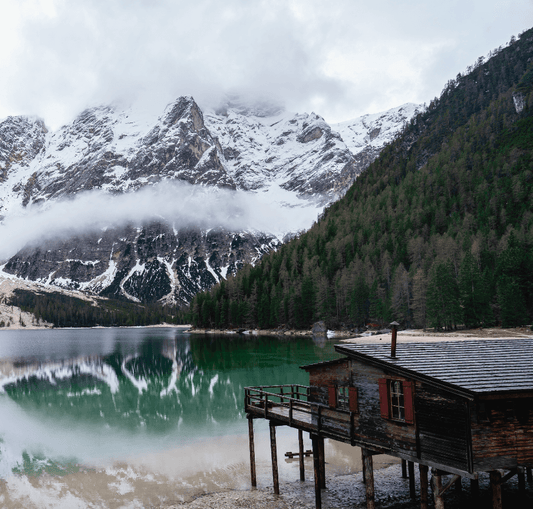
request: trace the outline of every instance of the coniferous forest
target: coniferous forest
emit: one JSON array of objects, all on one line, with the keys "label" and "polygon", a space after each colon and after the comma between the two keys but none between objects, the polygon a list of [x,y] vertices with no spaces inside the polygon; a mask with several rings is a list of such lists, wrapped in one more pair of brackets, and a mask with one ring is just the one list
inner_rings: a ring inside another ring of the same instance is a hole
[{"label": "coniferous forest", "polygon": [[369,323],[386,324],[394,320],[407,327],[433,327],[446,330],[457,326],[520,325],[533,323],[533,28],[478,61],[445,85],[443,93],[418,114],[355,182],[343,198],[326,209],[319,221],[309,230],[262,259],[256,266],[246,266],[234,277],[195,297],[188,312],[193,325],[205,327],[309,328],[315,320],[325,320],[330,328],[362,326]]},{"label": "coniferous forest", "polygon": [[[128,326],[145,326],[163,323],[176,324],[182,324],[182,314],[176,307],[164,306],[157,304],[142,304],[134,303],[124,300],[99,299],[98,304],[56,292],[48,293],[42,293],[19,289],[15,289],[7,304],[19,307],[24,311],[32,313],[37,324],[42,320],[58,327]],[[0,322],[0,326],[6,325]]]}]

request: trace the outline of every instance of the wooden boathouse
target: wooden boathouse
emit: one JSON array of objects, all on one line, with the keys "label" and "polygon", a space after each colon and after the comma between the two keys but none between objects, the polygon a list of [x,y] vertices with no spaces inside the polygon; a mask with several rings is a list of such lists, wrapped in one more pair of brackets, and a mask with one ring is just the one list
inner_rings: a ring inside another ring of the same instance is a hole
[{"label": "wooden boathouse", "polygon": [[300,446],[300,472],[303,480],[303,451],[302,432],[309,432],[313,446],[316,507],[321,508],[321,489],[325,488],[324,437],[362,448],[367,509],[375,508],[372,455],[385,454],[400,458],[409,464],[410,489],[414,493],[414,463],[419,464],[421,509],[428,508],[428,471],[431,467],[431,485],[436,509],[444,508],[444,493],[462,477],[470,478],[473,493],[478,489],[478,473],[490,472],[493,509],[501,509],[501,484],[517,474],[520,489],[524,489],[526,472],[530,481],[533,464],[533,339],[500,339],[396,344],[396,334],[393,329],[393,343],[364,345],[349,343],[334,346],[342,358],[301,367],[309,373],[309,386],[295,385],[245,388],[245,409],[249,422],[252,485],[256,485],[253,434],[253,419],[261,418],[269,420],[275,493],[279,493],[275,427],[283,424],[298,429]]}]

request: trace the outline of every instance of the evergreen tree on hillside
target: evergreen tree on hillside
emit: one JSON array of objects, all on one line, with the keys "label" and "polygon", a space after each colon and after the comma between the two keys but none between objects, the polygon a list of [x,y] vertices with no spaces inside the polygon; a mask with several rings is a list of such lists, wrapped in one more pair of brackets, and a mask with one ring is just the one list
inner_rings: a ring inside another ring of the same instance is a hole
[{"label": "evergreen tree on hillside", "polygon": [[490,306],[490,299],[489,286],[486,279],[486,275],[482,273],[476,260],[473,256],[470,251],[467,251],[461,264],[459,279],[460,302],[463,309],[463,314],[464,324],[469,327],[484,325],[491,325],[493,321],[492,312]]},{"label": "evergreen tree on hillside", "polygon": [[408,123],[403,131],[357,179],[343,198],[327,207],[321,219],[311,229],[265,257],[254,267],[246,267],[225,283],[195,297],[190,307],[194,323],[207,327],[216,322],[223,326],[276,327],[281,325],[309,329],[314,320],[325,319],[330,327],[356,327],[370,322],[384,324],[396,320],[408,326],[451,328],[464,324],[472,326],[494,323],[517,324],[531,323],[533,316],[533,268],[531,254],[533,250],[533,94],[533,30],[529,30],[504,48],[494,51],[488,60],[480,59],[466,72],[447,82],[441,95]]}]

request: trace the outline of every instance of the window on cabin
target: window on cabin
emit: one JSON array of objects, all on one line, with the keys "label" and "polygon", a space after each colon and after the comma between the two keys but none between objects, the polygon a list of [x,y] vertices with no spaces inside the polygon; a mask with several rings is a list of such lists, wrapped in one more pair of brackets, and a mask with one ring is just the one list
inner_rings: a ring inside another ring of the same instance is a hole
[{"label": "window on cabin", "polygon": [[388,419],[408,423],[414,423],[413,382],[391,379],[379,379],[380,412],[382,417]]},{"label": "window on cabin", "polygon": [[349,386],[338,386],[332,385],[328,387],[328,403],[330,408],[357,413],[358,411],[358,393],[357,388]]},{"label": "window on cabin", "polygon": [[390,380],[390,392],[389,401],[391,413],[392,419],[405,420],[405,414],[404,393],[401,381],[395,380]]},{"label": "window on cabin", "polygon": [[337,408],[344,410],[349,410],[349,388],[345,386],[338,386],[337,389]]}]

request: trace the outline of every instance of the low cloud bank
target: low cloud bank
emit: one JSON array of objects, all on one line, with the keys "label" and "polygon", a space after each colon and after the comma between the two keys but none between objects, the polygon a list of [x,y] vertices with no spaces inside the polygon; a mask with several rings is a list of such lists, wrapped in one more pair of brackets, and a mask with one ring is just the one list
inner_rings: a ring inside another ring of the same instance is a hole
[{"label": "low cloud bank", "polygon": [[37,245],[44,241],[56,238],[66,238],[103,229],[132,225],[139,226],[156,221],[168,223],[176,228],[193,227],[204,229],[220,227],[233,231],[253,230],[281,236],[287,233],[309,228],[321,210],[306,202],[284,206],[270,193],[254,193],[178,183],[164,182],[135,192],[120,194],[111,194],[100,191],[81,193],[72,199],[48,202],[43,205],[34,205],[10,214],[0,226],[0,260],[6,260],[28,245]]}]

